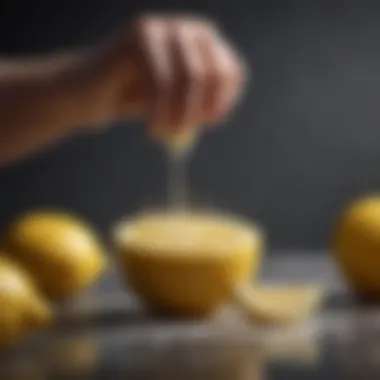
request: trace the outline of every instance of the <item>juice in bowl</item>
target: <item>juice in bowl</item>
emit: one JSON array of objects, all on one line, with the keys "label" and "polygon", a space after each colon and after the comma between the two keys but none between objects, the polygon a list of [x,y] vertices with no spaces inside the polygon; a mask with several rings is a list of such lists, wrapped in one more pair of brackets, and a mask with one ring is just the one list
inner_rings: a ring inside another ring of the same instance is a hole
[{"label": "juice in bowl", "polygon": [[143,212],[119,224],[115,231],[115,237],[118,265],[122,277],[148,307],[161,314],[188,317],[205,317],[211,315],[233,298],[235,289],[251,280],[257,274],[260,265],[263,247],[263,235],[259,228],[241,218],[227,214],[200,210],[157,210]]},{"label": "juice in bowl", "polygon": [[263,234],[257,226],[242,218],[222,212],[190,207],[187,197],[186,177],[188,160],[193,149],[197,136],[187,130],[183,135],[162,137],[164,149],[168,156],[169,182],[168,180],[169,206],[164,209],[146,210],[118,224],[115,229],[114,237],[120,274],[140,299],[151,309],[162,314],[189,317],[204,317],[212,314],[234,297],[235,289],[248,282],[257,274],[260,265],[263,247]]}]

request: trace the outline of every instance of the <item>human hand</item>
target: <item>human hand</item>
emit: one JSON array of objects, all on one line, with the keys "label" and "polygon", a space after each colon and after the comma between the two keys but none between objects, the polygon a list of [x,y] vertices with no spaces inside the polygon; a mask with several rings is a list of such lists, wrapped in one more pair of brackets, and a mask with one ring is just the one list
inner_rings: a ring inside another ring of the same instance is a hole
[{"label": "human hand", "polygon": [[110,119],[136,115],[144,118],[147,122],[149,132],[153,134],[170,133],[181,129],[214,125],[230,113],[241,95],[247,75],[243,60],[213,23],[202,18],[173,15],[153,16],[140,17],[92,52],[85,61],[84,74],[90,80],[94,117],[99,123]]}]

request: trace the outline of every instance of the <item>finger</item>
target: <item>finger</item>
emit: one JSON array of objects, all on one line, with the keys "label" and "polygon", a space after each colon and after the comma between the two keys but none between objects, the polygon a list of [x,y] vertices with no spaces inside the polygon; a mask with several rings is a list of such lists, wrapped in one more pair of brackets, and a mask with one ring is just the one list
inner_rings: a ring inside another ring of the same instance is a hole
[{"label": "finger", "polygon": [[225,89],[222,93],[226,94],[220,100],[219,106],[215,109],[215,117],[219,119],[219,120],[229,115],[235,107],[240,99],[244,89],[247,77],[247,70],[244,62],[240,55],[233,49],[231,45],[226,42],[221,40],[220,46],[222,58],[224,55],[225,68],[224,66],[225,79],[224,83]]},{"label": "finger", "polygon": [[163,18],[156,18],[142,21],[140,34],[144,55],[147,63],[149,75],[151,76],[151,86],[148,97],[148,129],[151,134],[155,135],[165,128],[165,122],[167,118],[166,114],[169,107],[170,99],[170,95],[173,79],[173,73],[172,62],[170,58],[169,41],[170,36],[168,27],[167,20]]},{"label": "finger", "polygon": [[191,128],[198,122],[200,110],[200,99],[202,94],[202,90],[204,74],[204,68],[199,49],[198,43],[199,25],[193,22],[177,22],[173,23],[172,34],[173,67],[175,67],[175,85],[172,93],[171,106],[171,114],[169,124],[172,130]]},{"label": "finger", "polygon": [[207,90],[204,96],[203,112],[203,116],[206,123],[215,123],[228,114],[236,103],[238,91],[241,86],[242,80],[242,71],[238,65],[236,57],[220,34],[214,33],[208,35],[208,39],[203,43],[203,55],[208,68],[207,74]]},{"label": "finger", "polygon": [[224,72],[220,62],[219,51],[216,47],[216,40],[217,38],[215,29],[208,26],[202,25],[202,31],[199,37],[198,42],[201,57],[205,71],[205,77],[202,98],[199,117],[199,122],[203,124],[214,121],[214,116],[215,110],[219,103],[219,98],[223,95],[221,94],[222,88],[222,83],[224,75]]}]

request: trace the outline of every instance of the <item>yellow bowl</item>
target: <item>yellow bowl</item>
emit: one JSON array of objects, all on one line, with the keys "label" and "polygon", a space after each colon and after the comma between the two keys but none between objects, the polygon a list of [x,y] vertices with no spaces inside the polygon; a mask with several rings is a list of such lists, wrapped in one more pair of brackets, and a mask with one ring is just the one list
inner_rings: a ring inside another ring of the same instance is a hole
[{"label": "yellow bowl", "polygon": [[119,224],[115,232],[115,239],[118,265],[121,275],[148,307],[168,315],[197,316],[205,316],[212,313],[231,298],[236,287],[250,280],[257,273],[262,255],[263,235],[259,229],[247,222],[233,216],[203,212],[168,212],[168,211],[144,213]]}]

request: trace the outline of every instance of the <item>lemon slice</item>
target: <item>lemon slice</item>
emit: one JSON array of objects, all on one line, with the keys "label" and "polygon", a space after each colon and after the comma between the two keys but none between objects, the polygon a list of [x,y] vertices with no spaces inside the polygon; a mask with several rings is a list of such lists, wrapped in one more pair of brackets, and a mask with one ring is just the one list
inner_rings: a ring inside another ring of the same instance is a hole
[{"label": "lemon slice", "polygon": [[290,286],[272,285],[256,286],[250,285],[246,285],[236,291],[235,300],[249,320],[254,323],[269,325],[289,325],[298,323],[306,320],[315,313],[322,299],[322,293],[321,288],[315,286],[299,285]]}]

